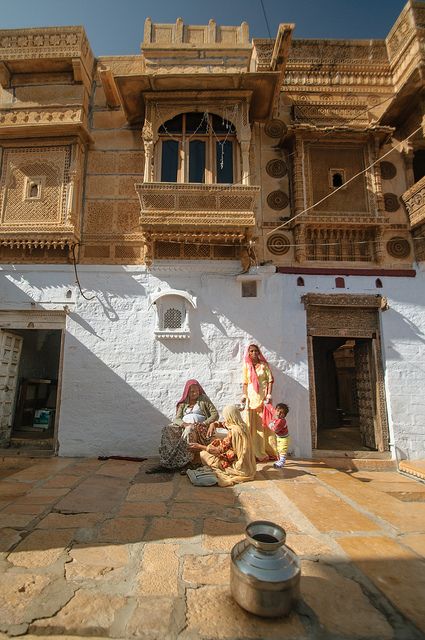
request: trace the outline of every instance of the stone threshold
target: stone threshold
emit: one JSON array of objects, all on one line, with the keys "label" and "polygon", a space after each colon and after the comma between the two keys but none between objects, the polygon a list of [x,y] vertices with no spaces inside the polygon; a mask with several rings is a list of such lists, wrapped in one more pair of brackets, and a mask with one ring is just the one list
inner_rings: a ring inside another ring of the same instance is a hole
[{"label": "stone threshold", "polygon": [[396,460],[392,460],[390,451],[385,452],[369,451],[343,450],[324,450],[316,449],[312,451],[312,460],[320,461],[333,468],[345,470],[355,470],[376,471],[397,470],[397,465]]}]

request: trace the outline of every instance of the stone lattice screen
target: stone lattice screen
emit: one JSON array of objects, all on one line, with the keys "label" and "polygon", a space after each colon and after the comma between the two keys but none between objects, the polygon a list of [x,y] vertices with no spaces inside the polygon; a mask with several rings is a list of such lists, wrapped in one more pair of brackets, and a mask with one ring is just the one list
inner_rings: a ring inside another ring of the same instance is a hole
[{"label": "stone lattice screen", "polygon": [[[9,228],[27,228],[32,231],[40,231],[47,230],[56,225],[64,224],[66,220],[66,188],[69,178],[70,150],[69,146],[54,146],[56,147],[20,148],[6,149],[3,154],[2,170],[0,186],[1,200],[1,226]],[[33,178],[42,179],[40,199],[27,199],[26,194],[26,181]]]}]

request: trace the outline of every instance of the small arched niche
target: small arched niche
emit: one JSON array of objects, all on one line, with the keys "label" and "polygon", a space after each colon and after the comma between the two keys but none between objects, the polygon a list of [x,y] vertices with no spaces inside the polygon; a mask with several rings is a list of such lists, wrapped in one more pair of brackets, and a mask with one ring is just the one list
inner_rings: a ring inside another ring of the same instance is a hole
[{"label": "small arched niche", "polygon": [[184,339],[190,337],[190,313],[192,309],[196,309],[197,305],[196,298],[187,292],[173,289],[168,289],[151,295],[151,305],[154,305],[156,310],[156,320],[154,333],[157,338],[167,338]]}]

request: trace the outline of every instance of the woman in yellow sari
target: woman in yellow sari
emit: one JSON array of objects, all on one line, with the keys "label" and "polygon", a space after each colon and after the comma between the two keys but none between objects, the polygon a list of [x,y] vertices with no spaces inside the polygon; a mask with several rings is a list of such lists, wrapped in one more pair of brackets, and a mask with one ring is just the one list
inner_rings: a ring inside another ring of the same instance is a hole
[{"label": "woman in yellow sari", "polygon": [[210,467],[214,472],[217,477],[219,486],[230,486],[242,482],[250,481],[254,479],[256,471],[256,464],[250,436],[247,426],[243,420],[239,410],[235,405],[229,405],[224,408],[223,413],[224,423],[229,431],[230,445],[232,451],[235,455],[231,462],[223,468],[223,460],[220,448],[210,444],[206,446],[196,443],[189,445],[190,449],[200,451],[200,455],[202,463]]},{"label": "woman in yellow sari", "polygon": [[245,351],[243,367],[243,392],[242,403],[245,407],[244,416],[250,431],[256,460],[260,462],[278,459],[275,434],[263,424],[263,413],[265,404],[270,404],[273,384],[273,376],[269,365],[257,344],[250,344]]}]

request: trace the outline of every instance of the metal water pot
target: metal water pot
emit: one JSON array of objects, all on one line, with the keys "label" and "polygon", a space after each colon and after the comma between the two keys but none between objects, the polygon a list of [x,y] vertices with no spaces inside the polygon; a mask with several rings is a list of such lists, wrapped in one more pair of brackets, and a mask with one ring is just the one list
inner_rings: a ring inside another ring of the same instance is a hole
[{"label": "metal water pot", "polygon": [[244,609],[259,616],[268,617],[286,616],[290,612],[299,595],[299,589],[301,572],[299,560],[294,552],[285,545],[286,534],[283,528],[276,524],[266,521],[254,521],[246,527],[246,539],[239,542],[231,549],[231,593],[236,602]]}]

